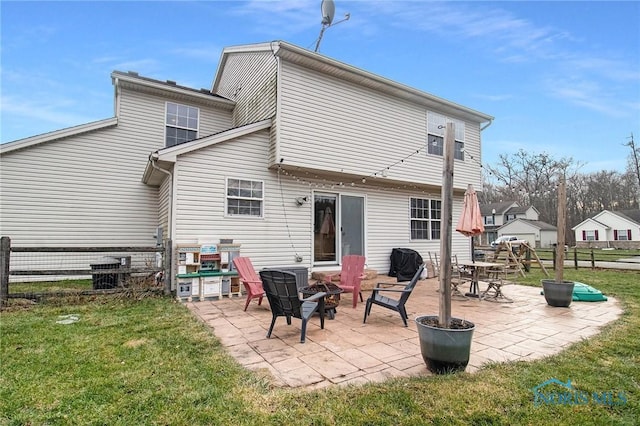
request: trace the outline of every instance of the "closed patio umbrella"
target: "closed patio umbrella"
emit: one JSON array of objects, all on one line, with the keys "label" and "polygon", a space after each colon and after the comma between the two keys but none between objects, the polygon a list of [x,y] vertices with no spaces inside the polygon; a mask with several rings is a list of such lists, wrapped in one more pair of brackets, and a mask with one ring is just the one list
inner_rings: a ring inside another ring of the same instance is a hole
[{"label": "closed patio umbrella", "polygon": [[465,194],[462,212],[460,218],[456,227],[456,231],[468,237],[471,237],[471,250],[472,262],[475,258],[473,240],[474,236],[482,234],[484,230],[483,218],[481,213],[476,191],[470,183],[465,193]]}]

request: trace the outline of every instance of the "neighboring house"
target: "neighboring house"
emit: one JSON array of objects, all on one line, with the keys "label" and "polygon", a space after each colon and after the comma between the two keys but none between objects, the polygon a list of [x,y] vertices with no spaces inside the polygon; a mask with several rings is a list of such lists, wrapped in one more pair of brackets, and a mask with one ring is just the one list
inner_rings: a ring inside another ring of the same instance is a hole
[{"label": "neighboring house", "polygon": [[519,218],[517,218],[508,222],[497,230],[500,235],[512,235],[518,237],[519,240],[526,240],[532,248],[545,248],[554,247],[557,242],[557,227],[541,221]]},{"label": "neighboring house", "polygon": [[522,207],[515,201],[507,201],[496,203],[484,204],[480,206],[485,226],[485,231],[480,238],[480,244],[484,245],[488,245],[502,235],[513,235],[505,231],[500,227],[513,220],[518,219],[526,219],[538,222],[539,212],[534,206]]},{"label": "neighboring house", "polygon": [[[368,267],[387,271],[392,247],[409,247],[423,254],[439,251],[444,123],[455,122],[454,224],[460,214],[466,185],[481,186],[480,156],[480,133],[493,120],[490,116],[282,41],[224,48],[211,89],[195,90],[172,83],[149,79],[132,72],[112,72],[115,89],[115,117],[1,145],[0,232],[18,246],[120,246],[155,245],[154,234],[179,245],[230,238],[241,245],[241,254],[251,257],[256,268],[281,265],[303,266],[311,270],[336,269],[345,254],[365,254]],[[470,258],[469,239],[454,231],[451,249],[462,257]]]},{"label": "neighboring house", "polygon": [[634,210],[612,211],[605,210],[584,221],[572,228],[575,234],[576,242],[577,247],[609,248],[632,249],[636,249],[640,248],[640,209],[632,209]]}]

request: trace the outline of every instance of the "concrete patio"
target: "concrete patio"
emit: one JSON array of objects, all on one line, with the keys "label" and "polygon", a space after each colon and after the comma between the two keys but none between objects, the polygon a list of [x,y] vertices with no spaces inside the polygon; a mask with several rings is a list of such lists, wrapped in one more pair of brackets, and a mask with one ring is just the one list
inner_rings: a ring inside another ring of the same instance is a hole
[{"label": "concrete patio", "polygon": [[[294,318],[288,327],[285,318],[278,318],[271,338],[267,340],[266,335],[271,319],[268,301],[264,299],[260,307],[254,299],[244,313],[245,297],[225,298],[218,300],[186,303],[190,310],[212,329],[221,342],[240,364],[249,369],[270,371],[275,386],[317,388],[338,384],[357,384],[382,381],[395,377],[422,376],[430,375],[421,356],[416,327],[413,319],[420,314],[438,315],[438,278],[420,281],[407,303],[409,326],[405,328],[398,313],[374,305],[365,325],[363,321],[365,303],[358,303],[356,310],[351,307],[351,295],[343,295],[335,320],[325,319],[325,330],[320,329],[319,317],[309,320],[305,344],[299,343],[301,321]],[[548,307],[540,288],[515,285],[504,286],[504,293],[515,301],[508,304],[476,300],[452,301],[453,316],[472,321],[476,324],[467,372],[476,372],[484,363],[538,359],[558,352],[570,344],[595,335],[603,326],[619,317],[622,312],[619,302],[610,296],[606,302],[573,302],[569,308]],[[379,276],[377,281],[395,282],[393,278]],[[365,302],[370,292],[363,291]]]}]

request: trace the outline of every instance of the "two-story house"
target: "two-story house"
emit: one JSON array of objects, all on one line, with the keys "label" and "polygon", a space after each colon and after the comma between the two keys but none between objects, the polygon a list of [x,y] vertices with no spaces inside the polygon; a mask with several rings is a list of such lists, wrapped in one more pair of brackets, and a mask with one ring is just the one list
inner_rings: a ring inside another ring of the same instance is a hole
[{"label": "two-story house", "polygon": [[[156,234],[175,245],[230,238],[241,245],[242,255],[250,256],[256,268],[278,265],[300,265],[312,270],[337,267],[344,254],[365,254],[368,267],[387,270],[392,247],[409,247],[422,253],[439,250],[444,129],[447,122],[455,123],[455,149],[453,221],[457,221],[467,185],[481,186],[481,167],[469,157],[480,158],[482,128],[492,123],[490,116],[282,41],[224,48],[211,89],[191,89],[169,81],[149,79],[132,72],[113,72],[115,115],[111,118],[1,145],[1,183],[0,228],[17,246],[72,245],[121,246],[154,245]],[[469,239],[454,232],[452,252],[470,258]]]},{"label": "two-story house", "polygon": [[544,222],[539,220],[539,212],[534,206],[520,206],[516,201],[507,201],[496,203],[484,204],[480,206],[485,225],[485,231],[481,237],[481,244],[488,245],[499,237],[505,235],[510,235],[518,237],[518,239],[528,241],[531,247],[552,247],[557,241],[557,228],[553,225]]}]

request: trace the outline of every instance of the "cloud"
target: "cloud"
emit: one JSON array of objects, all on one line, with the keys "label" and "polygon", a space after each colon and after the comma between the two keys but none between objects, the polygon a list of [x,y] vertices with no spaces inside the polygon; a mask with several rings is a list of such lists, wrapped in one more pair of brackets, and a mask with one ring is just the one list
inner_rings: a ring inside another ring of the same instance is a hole
[{"label": "cloud", "polygon": [[282,37],[288,34],[297,33],[308,29],[314,26],[320,26],[321,17],[320,6],[320,2],[311,0],[291,1],[267,1],[253,0],[255,1],[244,2],[238,7],[232,10],[230,14],[239,15],[248,15],[255,19],[257,25],[253,27],[253,31],[278,34]]},{"label": "cloud", "polygon": [[7,116],[14,116],[48,122],[62,127],[66,127],[80,123],[92,121],[94,119],[81,114],[70,113],[65,111],[77,107],[75,100],[66,99],[58,96],[50,98],[46,97],[42,97],[40,101],[25,101],[12,96],[2,95],[0,98],[0,112],[3,116],[3,121],[8,121]]},{"label": "cloud", "polygon": [[544,84],[547,92],[551,96],[568,102],[603,114],[612,117],[628,117],[630,112],[627,104],[623,103],[620,99],[613,97],[610,92],[599,83],[594,80],[579,77],[569,78],[561,78],[553,77],[545,80]]},{"label": "cloud", "polygon": [[487,100],[493,102],[498,102],[512,99],[515,97],[511,94],[476,94],[475,97],[479,99]]}]

